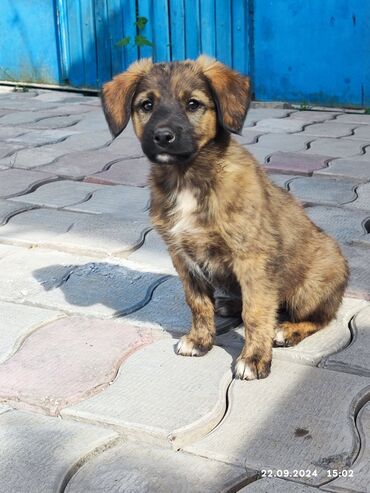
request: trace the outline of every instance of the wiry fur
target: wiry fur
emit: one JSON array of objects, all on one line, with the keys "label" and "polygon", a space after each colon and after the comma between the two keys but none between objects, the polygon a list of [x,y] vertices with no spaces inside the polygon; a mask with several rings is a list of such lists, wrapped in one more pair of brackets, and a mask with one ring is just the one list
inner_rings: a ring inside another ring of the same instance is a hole
[{"label": "wiry fur", "polygon": [[[313,224],[302,208],[290,194],[272,183],[248,151],[233,140],[229,132],[240,132],[249,102],[249,80],[216,61],[202,57],[196,61],[168,64],[150,64],[146,60],[129,69],[131,84],[124,84],[122,75],[103,88],[103,102],[108,121],[115,134],[119,133],[128,118],[126,96],[131,94],[131,109],[135,130],[145,149],[152,149],[152,129],[164,122],[170,126],[174,122],[178,138],[165,162],[150,151],[146,152],[154,163],[151,170],[151,216],[154,224],[166,242],[174,264],[183,283],[186,298],[193,316],[191,331],[178,343],[177,352],[184,355],[202,355],[212,347],[215,335],[214,314],[215,309],[214,290],[219,287],[241,301],[243,319],[245,327],[245,344],[236,366],[236,376],[247,379],[265,377],[269,374],[278,310],[285,307],[291,319],[280,326],[278,344],[294,344],[325,326],[334,317],[343,297],[348,275],[347,265],[335,241]],[[138,102],[150,93],[154,103],[153,114],[142,113]],[[189,113],[184,106],[191,96],[203,101],[199,111]],[[175,151],[182,146],[192,150],[184,157]],[[125,101],[125,105],[116,108],[114,100]],[[131,75],[136,69],[140,75],[136,78]]]}]

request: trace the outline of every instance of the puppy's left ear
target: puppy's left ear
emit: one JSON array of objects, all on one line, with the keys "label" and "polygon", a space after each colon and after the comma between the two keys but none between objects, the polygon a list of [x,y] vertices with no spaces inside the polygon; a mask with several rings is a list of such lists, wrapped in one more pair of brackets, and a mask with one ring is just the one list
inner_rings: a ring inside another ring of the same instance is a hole
[{"label": "puppy's left ear", "polygon": [[103,85],[101,95],[102,104],[104,112],[108,125],[113,137],[116,137],[124,130],[128,123],[131,115],[131,105],[136,89],[138,83],[143,76],[148,73],[152,65],[151,59],[142,59],[132,64],[127,71],[114,77],[113,80]]},{"label": "puppy's left ear", "polygon": [[250,78],[242,75],[221,63],[211,58],[205,56],[201,56],[196,60],[204,75],[209,81],[217,107],[219,120],[222,126],[230,132],[239,134],[242,129],[250,103]]}]

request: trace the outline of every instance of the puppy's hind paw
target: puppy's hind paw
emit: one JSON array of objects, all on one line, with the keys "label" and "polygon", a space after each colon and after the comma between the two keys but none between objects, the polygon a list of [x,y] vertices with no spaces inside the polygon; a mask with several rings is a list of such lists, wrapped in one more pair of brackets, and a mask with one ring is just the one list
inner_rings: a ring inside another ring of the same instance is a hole
[{"label": "puppy's hind paw", "polygon": [[176,344],[175,349],[176,354],[184,356],[202,356],[206,354],[211,347],[206,347],[201,345],[194,342],[187,336],[183,336]]}]

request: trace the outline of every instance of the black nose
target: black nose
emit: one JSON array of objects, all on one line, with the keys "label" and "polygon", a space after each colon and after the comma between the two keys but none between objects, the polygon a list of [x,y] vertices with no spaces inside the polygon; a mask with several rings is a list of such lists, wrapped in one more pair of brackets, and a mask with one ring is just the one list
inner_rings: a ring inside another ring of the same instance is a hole
[{"label": "black nose", "polygon": [[154,131],[153,140],[158,146],[163,147],[167,147],[175,141],[175,135],[172,130],[166,127],[161,127],[163,128],[158,128]]}]

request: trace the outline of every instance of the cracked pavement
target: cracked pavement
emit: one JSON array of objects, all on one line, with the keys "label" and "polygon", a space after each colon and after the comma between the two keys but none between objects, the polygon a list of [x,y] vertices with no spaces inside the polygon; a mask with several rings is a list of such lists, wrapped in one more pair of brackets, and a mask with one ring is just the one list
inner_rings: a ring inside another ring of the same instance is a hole
[{"label": "cracked pavement", "polygon": [[148,164],[130,127],[112,143],[97,97],[59,91],[31,90],[21,93],[0,89],[0,487],[1,493],[179,492],[369,492],[370,476],[370,115],[338,110],[315,111],[254,106],[250,110],[239,142],[250,150],[278,185],[287,189],[301,201],[311,219],[338,240],[351,268],[350,284],[336,320],[295,347],[274,349],[272,373],[265,381],[233,381],[231,367],[243,343],[243,331],[236,319],[217,320],[218,334],[215,347],[203,358],[184,358],[174,355],[173,346],[191,323],[182,288],[162,240],[152,228],[148,215]]}]

